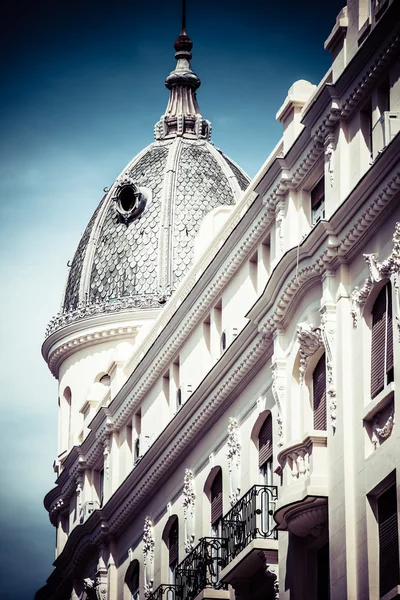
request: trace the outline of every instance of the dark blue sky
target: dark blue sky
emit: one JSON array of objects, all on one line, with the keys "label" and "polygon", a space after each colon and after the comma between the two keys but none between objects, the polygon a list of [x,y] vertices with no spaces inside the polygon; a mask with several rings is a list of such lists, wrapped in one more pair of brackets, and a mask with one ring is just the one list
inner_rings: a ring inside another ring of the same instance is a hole
[{"label": "dark blue sky", "polygon": [[[2,286],[0,359],[3,367],[0,375],[2,411],[0,513],[0,580],[3,600],[28,600],[43,583],[53,567],[55,533],[42,506],[42,497],[55,484],[51,465],[56,455],[57,409],[57,386],[39,354],[45,325],[58,309],[67,272],[66,261],[71,260],[80,235],[102,195],[103,188],[112,183],[132,157],[153,140],[153,126],[165,110],[168,94],[163,80],[174,67],[173,42],[180,29],[180,0],[163,1],[59,1],[11,2],[2,15],[0,37],[2,76],[2,92],[0,96],[0,274]],[[188,0],[187,27],[194,44],[192,66],[203,82],[197,96],[203,115],[213,123],[213,141],[253,176],[281,137],[281,125],[274,120],[292,82],[303,78],[317,84],[330,66],[330,55],[322,48],[345,1],[321,0],[275,2],[248,0]]]}]

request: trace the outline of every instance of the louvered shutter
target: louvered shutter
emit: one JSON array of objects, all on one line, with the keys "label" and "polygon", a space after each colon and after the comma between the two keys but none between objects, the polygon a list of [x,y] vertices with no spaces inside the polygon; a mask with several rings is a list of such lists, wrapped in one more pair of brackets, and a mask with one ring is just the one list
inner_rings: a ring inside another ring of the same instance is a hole
[{"label": "louvered shutter", "polygon": [[381,290],[376,299],[372,311],[372,326],[371,349],[371,398],[373,398],[384,388],[385,382],[385,348],[386,326],[386,287]]},{"label": "louvered shutter", "polygon": [[273,441],[272,422],[272,418],[270,413],[265,420],[260,430],[259,435],[259,467],[262,467],[266,462],[272,458],[273,452]]},{"label": "louvered shutter", "polygon": [[169,535],[169,566],[177,564],[178,560],[178,536],[179,538],[178,531],[179,533],[178,526],[178,520],[176,519],[173,523],[170,530]]},{"label": "louvered shutter", "polygon": [[219,470],[213,481],[211,488],[211,524],[214,525],[218,520],[222,518],[222,513],[223,509],[222,502],[222,472],[223,471]]},{"label": "louvered shutter", "polygon": [[326,400],[326,378],[325,355],[323,355],[318,362],[313,373],[313,409],[314,421],[313,425],[315,430],[321,430],[326,431],[327,427]]},{"label": "louvered shutter", "polygon": [[396,486],[392,485],[388,490],[378,497],[378,513],[379,535],[379,553],[380,595],[381,597],[400,584],[399,561],[399,547],[398,534]]},{"label": "louvered shutter", "polygon": [[388,382],[393,381],[393,375],[390,375],[390,371],[394,368],[393,343],[393,332],[392,309],[391,285],[387,284],[386,288],[387,292],[387,324],[387,331],[386,335],[387,339],[386,348],[386,373],[388,376]]}]

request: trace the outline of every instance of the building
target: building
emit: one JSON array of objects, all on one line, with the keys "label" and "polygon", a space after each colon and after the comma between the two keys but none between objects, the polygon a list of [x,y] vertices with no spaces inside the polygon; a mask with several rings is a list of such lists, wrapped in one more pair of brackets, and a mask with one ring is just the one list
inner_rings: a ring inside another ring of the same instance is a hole
[{"label": "building", "polygon": [[59,382],[59,455],[55,462],[57,484],[44,501],[57,534],[55,569],[36,599],[182,600],[207,599],[388,599],[400,596],[399,551],[399,496],[400,436],[395,416],[400,378],[400,105],[399,2],[350,1],[339,15],[325,46],[332,54],[332,67],[317,87],[305,81],[294,82],[276,118],[283,124],[283,137],[253,181],[210,143],[211,125],[200,113],[195,94],[200,82],[189,66],[191,43],[184,27],[175,44],[177,67],[165,81],[171,91],[168,107],[155,129],[155,142],[132,160],[102,200],[81,239],[70,270],[61,313],[50,322],[43,348],[44,357]]}]

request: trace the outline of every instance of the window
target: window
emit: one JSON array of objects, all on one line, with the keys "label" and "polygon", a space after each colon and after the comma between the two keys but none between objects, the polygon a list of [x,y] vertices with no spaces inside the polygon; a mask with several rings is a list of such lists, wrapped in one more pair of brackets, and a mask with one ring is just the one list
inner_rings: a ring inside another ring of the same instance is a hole
[{"label": "window", "polygon": [[178,519],[176,518],[172,523],[168,537],[169,563],[169,583],[174,585],[175,581],[175,576],[176,568],[178,564],[178,556],[179,536],[179,532]]},{"label": "window", "polygon": [[314,187],[311,191],[311,219],[312,225],[316,225],[319,221],[325,218],[325,208],[324,185],[324,176],[319,181]]},{"label": "window", "polygon": [[126,580],[131,596],[131,600],[139,600],[139,564],[137,560],[134,560],[127,574]]},{"label": "window", "polygon": [[313,383],[313,428],[317,430],[327,431],[326,390],[326,376],[325,353],[319,360],[314,370],[312,379]]},{"label": "window", "polygon": [[371,399],[375,398],[384,388],[387,384],[393,381],[394,375],[393,348],[393,335],[392,312],[391,291],[390,282],[379,292],[372,309],[372,325],[371,348]]},{"label": "window", "polygon": [[379,539],[379,575],[380,597],[383,596],[394,588],[400,583],[399,562],[399,548],[398,531],[397,508],[396,485],[392,485],[388,489],[381,494],[377,499],[377,508]]},{"label": "window", "polygon": [[223,510],[223,496],[222,475],[222,471],[220,468],[214,478],[213,482],[211,486],[211,523],[213,535],[217,537],[221,534],[221,529]]},{"label": "window", "polygon": [[99,502],[101,508],[103,506],[104,496],[104,468],[99,471]]},{"label": "window", "polygon": [[272,485],[272,472],[273,450],[273,442],[272,419],[271,414],[268,414],[259,432],[259,459],[260,479],[260,483],[264,485]]}]

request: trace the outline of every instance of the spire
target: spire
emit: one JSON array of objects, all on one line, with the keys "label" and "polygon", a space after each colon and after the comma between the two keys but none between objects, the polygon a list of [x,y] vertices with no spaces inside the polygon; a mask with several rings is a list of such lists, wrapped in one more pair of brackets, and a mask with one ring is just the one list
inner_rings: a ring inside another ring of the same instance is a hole
[{"label": "spire", "polygon": [[203,118],[197,102],[196,91],[201,85],[199,77],[192,71],[190,63],[192,56],[191,52],[193,43],[186,31],[186,1],[182,1],[182,26],[180,34],[174,42],[176,67],[165,80],[165,85],[170,91],[169,101],[165,112],[155,127],[155,139],[162,139],[183,136],[194,138],[210,139],[211,133],[211,123]]}]

